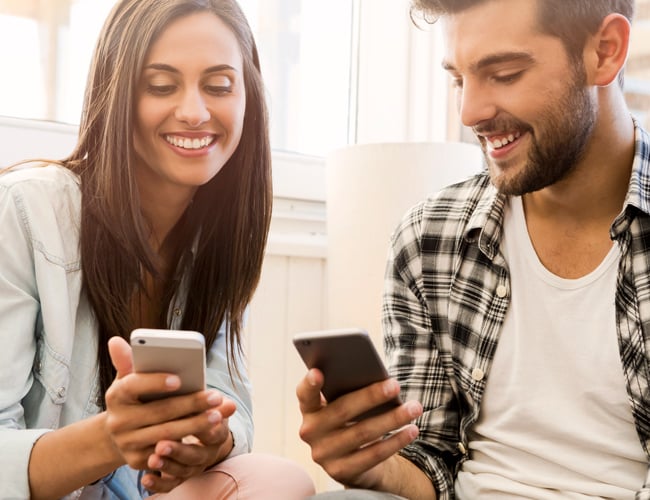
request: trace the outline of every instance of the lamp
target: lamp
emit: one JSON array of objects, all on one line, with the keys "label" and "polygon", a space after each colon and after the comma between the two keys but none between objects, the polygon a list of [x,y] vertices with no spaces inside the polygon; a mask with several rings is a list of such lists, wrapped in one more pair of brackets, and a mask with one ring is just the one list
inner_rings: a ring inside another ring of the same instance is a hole
[{"label": "lamp", "polygon": [[482,155],[478,146],[470,143],[385,143],[353,145],[331,152],[326,159],[326,199],[328,244],[327,277],[328,323],[330,328],[359,327],[367,329],[377,346],[381,346],[381,300],[385,267],[390,235],[408,208],[441,188],[479,172],[482,167]]}]

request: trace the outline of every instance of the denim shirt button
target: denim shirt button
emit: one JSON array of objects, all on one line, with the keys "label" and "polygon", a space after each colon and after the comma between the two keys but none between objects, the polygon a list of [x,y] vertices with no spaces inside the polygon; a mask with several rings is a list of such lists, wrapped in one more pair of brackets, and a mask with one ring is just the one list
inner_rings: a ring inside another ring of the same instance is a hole
[{"label": "denim shirt button", "polygon": [[173,310],[173,314],[178,317],[180,317],[182,313],[182,312],[181,308],[177,307],[176,306]]},{"label": "denim shirt button", "polygon": [[66,392],[66,391],[65,387],[60,387],[57,392],[57,395],[61,398],[65,396]]}]

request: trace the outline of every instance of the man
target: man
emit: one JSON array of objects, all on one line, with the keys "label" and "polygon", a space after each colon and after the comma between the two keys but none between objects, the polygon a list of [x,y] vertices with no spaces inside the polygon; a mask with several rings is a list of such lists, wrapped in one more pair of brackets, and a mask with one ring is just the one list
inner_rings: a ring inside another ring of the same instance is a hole
[{"label": "man", "polygon": [[[455,82],[461,121],[472,128],[485,153],[487,172],[447,189],[411,209],[394,234],[387,268],[383,324],[387,358],[394,379],[373,385],[327,404],[319,399],[324,375],[312,369],[296,388],[303,420],[299,434],[311,447],[314,460],[350,490],[331,494],[345,498],[384,498],[383,491],[411,499],[490,498],[582,499],[591,498],[649,498],[650,404],[648,353],[650,338],[650,138],[633,120],[622,97],[622,71],[627,55],[634,0],[417,0],[414,6],[430,18],[441,18],[447,43],[443,65]],[[351,425],[352,417],[398,394],[407,402],[389,413]]]}]

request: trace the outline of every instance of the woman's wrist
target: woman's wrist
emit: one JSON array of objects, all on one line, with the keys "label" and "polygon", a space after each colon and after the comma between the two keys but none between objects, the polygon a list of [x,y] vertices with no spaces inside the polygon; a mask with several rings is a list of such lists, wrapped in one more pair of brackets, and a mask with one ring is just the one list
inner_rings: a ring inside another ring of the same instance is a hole
[{"label": "woman's wrist", "polygon": [[205,470],[209,470],[228,458],[234,449],[235,447],[235,441],[233,433],[229,430],[228,436],[219,448],[218,452],[218,456],[217,460],[210,465],[205,468]]}]

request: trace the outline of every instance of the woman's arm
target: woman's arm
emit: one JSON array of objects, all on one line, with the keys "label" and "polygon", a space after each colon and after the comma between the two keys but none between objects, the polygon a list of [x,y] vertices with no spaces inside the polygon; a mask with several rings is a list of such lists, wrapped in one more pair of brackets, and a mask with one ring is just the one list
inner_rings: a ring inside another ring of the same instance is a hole
[{"label": "woman's arm", "polygon": [[106,432],[106,412],[100,414],[51,432],[45,433],[34,445],[29,462],[29,477],[31,496],[34,500],[59,498],[99,479],[123,464],[124,460],[113,445]]},{"label": "woman's arm", "polygon": [[228,419],[229,427],[234,439],[234,447],[231,452],[230,457],[251,451],[253,440],[253,414],[251,394],[251,386],[244,361],[240,352],[235,355],[236,370],[232,369],[232,378],[228,366],[228,357],[226,349],[225,328],[222,328],[208,353],[207,368],[207,383],[209,388],[217,390],[234,403],[236,407],[234,414]]}]

